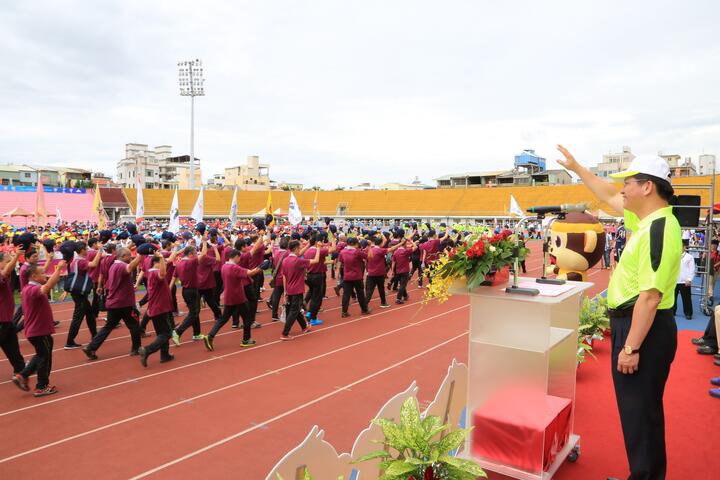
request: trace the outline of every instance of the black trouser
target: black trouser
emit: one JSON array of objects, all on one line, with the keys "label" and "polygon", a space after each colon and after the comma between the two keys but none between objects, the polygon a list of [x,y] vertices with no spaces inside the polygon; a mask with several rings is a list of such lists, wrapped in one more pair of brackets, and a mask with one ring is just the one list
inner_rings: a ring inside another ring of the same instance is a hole
[{"label": "black trouser", "polygon": [[172,313],[168,312],[155,316],[151,317],[156,335],[155,340],[145,348],[148,355],[160,350],[162,360],[169,359],[170,355],[169,350],[169,340],[172,328]]},{"label": "black trouser", "polygon": [[88,300],[88,295],[83,295],[76,293],[71,293],[71,296],[74,303],[74,308],[71,323],[68,332],[66,344],[69,345],[74,344],[84,316],[92,338],[97,334],[96,323],[96,317]]},{"label": "black trouser", "polygon": [[398,291],[396,299],[400,301],[406,301],[409,297],[407,291],[407,284],[410,278],[409,273],[397,273],[398,281]]},{"label": "black trouser", "polygon": [[709,319],[705,331],[703,335],[704,344],[713,348],[718,349],[718,342],[716,326],[715,317],[713,313]]},{"label": "black trouser", "polygon": [[224,286],[221,274],[219,270],[213,272],[215,280],[214,297],[216,305],[220,305],[220,297],[224,289]]},{"label": "black trouser", "polygon": [[683,310],[686,317],[691,317],[693,314],[693,310],[691,298],[691,287],[682,283],[677,283],[675,290],[675,304],[673,308],[673,314],[675,315],[677,311],[677,303],[678,293],[681,296],[683,305]]},{"label": "black trouser", "polygon": [[289,335],[291,328],[296,320],[303,331],[307,328],[307,324],[301,312],[303,298],[303,294],[288,295],[288,304],[286,314],[285,325],[283,331],[283,335]]},{"label": "black trouser", "polygon": [[215,300],[215,288],[210,288],[208,289],[199,289],[198,292],[199,296],[204,299],[207,306],[212,310],[213,314],[216,319],[221,317],[221,312],[217,302]]},{"label": "black trouser", "polygon": [[344,280],[343,283],[342,310],[343,313],[347,313],[350,301],[351,294],[354,293],[357,295],[358,302],[361,308],[362,312],[366,312],[368,310],[363,287],[363,280]]},{"label": "black trouser", "polygon": [[630,469],[630,480],[656,480],[665,479],[666,471],[665,426],[663,400],[665,386],[677,348],[677,327],[671,309],[657,310],[651,327],[644,341],[640,347],[638,371],[632,374],[624,374],[617,371],[617,358],[625,343],[632,323],[631,312],[628,316],[611,318],[611,326],[613,351],[611,359],[612,375]]},{"label": "black trouser", "polygon": [[522,273],[527,273],[526,268],[526,260],[524,259],[520,260],[519,259],[519,263],[521,267]]},{"label": "black trouser", "polygon": [[317,319],[317,315],[322,304],[323,292],[323,286],[324,274],[320,273],[307,273],[306,283],[309,288],[304,300],[308,303],[308,310],[310,314],[310,319]]},{"label": "black trouser", "polygon": [[[251,283],[244,286],[244,292],[247,299],[247,302],[244,304],[247,310],[247,315],[250,320],[250,326],[254,323],[256,318],[258,303],[258,298],[256,293],[254,284]],[[239,320],[234,317],[233,320],[233,325],[239,325]]]},{"label": "black trouser", "polygon": [[413,259],[412,262],[412,266],[411,270],[409,274],[409,278],[413,278],[412,277],[417,270],[418,272],[418,280],[420,281],[421,278],[423,274],[423,267],[421,262],[419,258],[417,259]]},{"label": "black trouser", "polygon": [[16,309],[12,319],[12,322],[15,326],[16,332],[19,332],[23,330],[24,323],[23,321],[23,317],[22,304],[19,304]]},{"label": "black trouser", "polygon": [[279,284],[274,287],[271,296],[270,301],[272,313],[272,318],[276,319],[279,318],[278,315],[279,303],[284,291],[283,284],[279,283],[279,279],[275,279]]},{"label": "black trouser", "polygon": [[187,328],[192,327],[194,336],[198,336],[201,332],[199,316],[200,308],[200,300],[197,288],[182,288],[182,295],[188,309],[188,314],[178,328],[176,328],[176,334],[181,335]]},{"label": "black trouser", "polygon": [[25,362],[19,348],[17,333],[15,329],[15,325],[11,322],[0,322],[0,347],[9,361],[13,368],[13,373],[20,373],[25,367]]},{"label": "black trouser", "polygon": [[147,289],[147,279],[148,278],[144,277],[141,281],[141,286],[142,284],[145,288],[145,293],[142,298],[138,301],[139,306],[144,306],[148,301],[148,293],[149,293]]},{"label": "black trouser", "polygon": [[140,328],[138,322],[138,312],[133,305],[119,308],[108,308],[107,313],[107,322],[99,332],[92,339],[86,348],[91,351],[97,351],[112,331],[119,323],[122,320],[130,332],[132,345],[130,350],[135,351],[141,346],[140,338]]},{"label": "black trouser", "polygon": [[90,307],[93,317],[97,320],[100,310],[100,294],[97,293],[95,284],[93,284],[92,296],[92,300],[90,303]]},{"label": "black trouser", "polygon": [[49,377],[52,366],[52,361],[53,339],[51,335],[45,335],[43,336],[31,337],[27,339],[35,349],[35,354],[20,373],[23,377],[28,378],[33,374],[37,372],[37,383],[36,388],[39,390],[46,388],[49,384]]},{"label": "black trouser", "polygon": [[385,288],[384,281],[386,276],[372,276],[368,275],[366,279],[365,292],[366,302],[369,304],[373,294],[375,288],[377,288],[380,299],[382,305],[386,304]]},{"label": "black trouser", "polygon": [[257,301],[259,302],[261,298],[261,293],[260,291],[264,284],[264,274],[265,273],[261,272],[256,275],[252,277],[253,285],[254,288],[256,293]]},{"label": "black trouser", "polygon": [[248,341],[251,337],[252,317],[249,315],[247,303],[242,304],[232,305],[225,305],[221,317],[217,319],[208,335],[209,338],[214,338],[222,327],[226,324],[228,320],[232,317],[234,326],[235,325],[239,324],[239,318],[242,317],[243,321],[243,341]]},{"label": "black trouser", "polygon": [[171,297],[172,303],[173,313],[177,313],[179,311],[177,299],[177,286],[175,282],[173,282],[171,286]]}]

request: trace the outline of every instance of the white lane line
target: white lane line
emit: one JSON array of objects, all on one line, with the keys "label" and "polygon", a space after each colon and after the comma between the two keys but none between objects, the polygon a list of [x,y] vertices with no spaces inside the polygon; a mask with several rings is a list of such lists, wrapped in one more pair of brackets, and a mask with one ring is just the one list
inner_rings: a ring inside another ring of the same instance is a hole
[{"label": "white lane line", "polygon": [[219,446],[259,429],[264,428],[268,425],[315,404],[366,381],[378,376],[446,345],[467,335],[467,331],[396,363],[375,372],[323,395],[298,406],[288,411],[268,419],[260,423],[199,449],[189,453],[183,456],[137,475],[131,478],[131,480],[138,480],[148,476]]},{"label": "white lane line", "polygon": [[[291,369],[334,354],[378,339],[427,322],[467,307],[461,306],[404,326],[335,349],[273,370],[267,371],[259,375],[210,391],[130,417],[84,432],[71,436],[1,459],[0,464],[31,454],[80,438],[163,411],[227,390]],[[346,389],[347,385],[339,388]]]},{"label": "white lane line", "polygon": [[[251,349],[241,349],[219,356],[214,356],[210,358],[158,372],[133,378],[104,386],[58,398],[16,409],[0,413],[1,417],[41,407],[47,405],[94,393],[129,383],[134,383],[140,380],[170,373],[183,369],[221,359],[231,356],[268,347],[275,344],[281,343],[280,339],[272,342],[256,346]],[[361,317],[354,320],[311,331],[309,334],[316,334],[364,320],[377,316],[389,313],[421,303],[423,301],[418,301],[413,303],[403,305],[393,310],[386,310],[366,316]]]}]

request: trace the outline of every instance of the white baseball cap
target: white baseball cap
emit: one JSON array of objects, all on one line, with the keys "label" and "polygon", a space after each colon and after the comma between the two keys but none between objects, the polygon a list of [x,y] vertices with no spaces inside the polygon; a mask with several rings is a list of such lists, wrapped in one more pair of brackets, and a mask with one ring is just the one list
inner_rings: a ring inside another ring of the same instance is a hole
[{"label": "white baseball cap", "polygon": [[644,174],[653,176],[666,181],[670,182],[670,168],[668,162],[664,159],[660,157],[651,155],[642,155],[634,158],[629,165],[627,170],[611,174],[609,176],[616,179],[622,179],[639,174]]}]

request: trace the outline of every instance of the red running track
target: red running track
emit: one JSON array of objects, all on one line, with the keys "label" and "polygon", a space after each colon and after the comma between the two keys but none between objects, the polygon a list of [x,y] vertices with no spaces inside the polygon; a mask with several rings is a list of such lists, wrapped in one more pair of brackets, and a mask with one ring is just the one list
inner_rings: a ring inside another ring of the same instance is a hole
[{"label": "red running track", "polygon": [[[358,305],[350,305],[351,318],[340,319],[339,298],[332,297],[324,302],[325,324],[291,342],[279,342],[280,323],[270,323],[269,311],[258,314],[264,327],[253,332],[259,346],[249,349],[239,349],[241,334],[227,326],[215,340],[215,352],[207,353],[201,344],[189,341],[172,350],[177,360],[160,366],[157,356],[151,357],[149,368],[142,368],[137,358],[127,357],[130,342],[125,328],[116,330],[98,352],[100,361],[88,362],[81,351],[55,351],[51,380],[61,393],[40,400],[20,391],[8,381],[0,382],[0,446],[0,479],[45,476],[119,478],[225,478],[262,479],[284,454],[299,443],[315,423],[326,431],[326,439],[340,451],[349,451],[354,439],[387,400],[417,379],[421,404],[431,401],[453,358],[467,361],[467,303],[464,297],[454,297],[444,304],[420,305],[423,290],[410,289],[411,303],[381,311],[373,298],[373,315],[361,317]],[[579,403],[577,428],[583,435],[581,420],[597,423],[597,415],[617,419],[610,389],[603,383],[603,410],[584,417]],[[55,349],[62,349],[71,313],[71,304],[55,305],[56,319],[63,321],[57,332]],[[593,452],[589,438],[580,463],[607,466],[607,454]],[[592,269],[589,279],[598,283],[593,292],[602,290],[607,281],[607,271]],[[595,478],[578,473],[577,465],[563,466],[557,478]],[[536,253],[528,259],[528,275],[538,276],[541,260]],[[602,352],[596,365],[582,365],[578,397],[583,386],[583,375],[603,363]],[[612,465],[624,466],[625,456],[613,449]],[[210,330],[211,315],[203,310],[203,331]],[[78,341],[88,342],[88,331],[82,329]],[[9,364],[2,358],[0,368],[9,375]],[[20,342],[24,354],[31,354],[26,341]],[[603,425],[620,447],[620,438]]]}]

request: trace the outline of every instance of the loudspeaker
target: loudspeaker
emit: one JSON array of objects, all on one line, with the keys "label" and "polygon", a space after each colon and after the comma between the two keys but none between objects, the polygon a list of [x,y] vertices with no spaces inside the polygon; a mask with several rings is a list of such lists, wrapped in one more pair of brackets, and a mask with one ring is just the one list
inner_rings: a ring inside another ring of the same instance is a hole
[{"label": "loudspeaker", "polygon": [[698,227],[699,225],[700,206],[701,198],[699,195],[679,195],[677,198],[677,205],[683,207],[681,208],[673,207],[673,213],[676,217],[681,227]]}]

